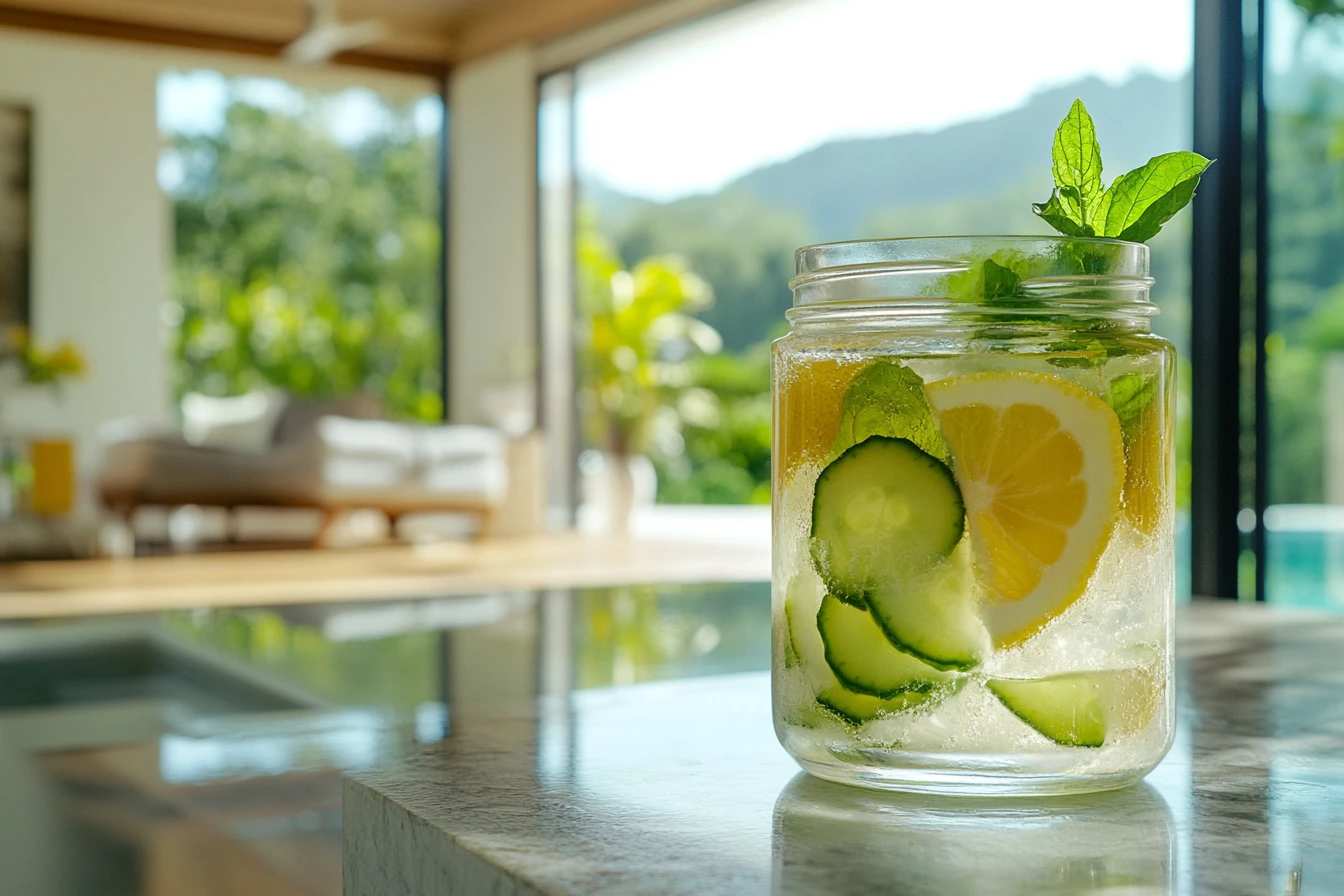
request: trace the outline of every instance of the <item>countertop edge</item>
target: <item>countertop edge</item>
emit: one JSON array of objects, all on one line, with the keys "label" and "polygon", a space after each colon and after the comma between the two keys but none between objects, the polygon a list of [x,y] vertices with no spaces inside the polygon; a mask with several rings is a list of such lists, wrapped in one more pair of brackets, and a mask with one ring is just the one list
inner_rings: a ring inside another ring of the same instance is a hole
[{"label": "countertop edge", "polygon": [[342,896],[403,896],[477,894],[496,896],[545,896],[542,892],[473,852],[463,848],[441,830],[401,808],[379,792],[353,776],[345,776],[342,798],[343,805]]}]

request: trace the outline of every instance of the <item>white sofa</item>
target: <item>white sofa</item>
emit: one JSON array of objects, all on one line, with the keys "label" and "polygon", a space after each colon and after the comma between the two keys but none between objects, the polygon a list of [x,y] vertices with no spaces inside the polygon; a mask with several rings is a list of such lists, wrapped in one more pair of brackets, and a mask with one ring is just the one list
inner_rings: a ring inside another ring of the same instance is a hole
[{"label": "white sofa", "polygon": [[384,511],[394,523],[403,513],[452,511],[476,515],[481,533],[489,532],[494,513],[506,500],[509,487],[509,444],[502,432],[479,426],[410,424],[377,419],[377,405],[364,399],[301,400],[271,393],[262,401],[253,393],[233,399],[184,399],[183,434],[149,433],[121,422],[105,429],[103,463],[96,486],[103,503],[128,519],[141,506],[306,507],[324,510],[326,520],[318,537],[319,544],[341,511],[370,508]]}]

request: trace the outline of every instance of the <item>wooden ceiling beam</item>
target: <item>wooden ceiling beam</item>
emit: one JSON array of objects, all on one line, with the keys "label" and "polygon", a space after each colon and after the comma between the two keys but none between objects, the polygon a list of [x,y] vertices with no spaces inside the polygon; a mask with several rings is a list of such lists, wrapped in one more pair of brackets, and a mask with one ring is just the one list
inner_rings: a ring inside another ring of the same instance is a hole
[{"label": "wooden ceiling beam", "polygon": [[[381,18],[389,25],[390,35],[370,47],[338,55],[332,62],[343,65],[443,78],[450,66],[522,44],[589,43],[584,36],[594,29],[602,34],[596,53],[644,33],[738,3],[743,0],[459,0],[384,8],[379,0],[364,0],[348,13],[355,19]],[[285,46],[304,29],[302,0],[202,0],[189,4],[173,0],[0,0],[0,26],[147,44],[249,55],[273,59],[282,57]]]},{"label": "wooden ceiling beam", "polygon": [[464,14],[453,29],[453,61],[460,64],[521,43],[540,43],[651,5],[650,0],[499,0]]},{"label": "wooden ceiling beam", "polygon": [[[88,37],[239,54],[270,58],[280,58],[289,41],[237,34],[180,28],[105,18],[66,14],[0,4],[0,26]],[[441,79],[446,76],[449,66],[447,61],[398,55],[389,52],[351,51],[337,55],[331,62],[335,64],[425,76]]]}]

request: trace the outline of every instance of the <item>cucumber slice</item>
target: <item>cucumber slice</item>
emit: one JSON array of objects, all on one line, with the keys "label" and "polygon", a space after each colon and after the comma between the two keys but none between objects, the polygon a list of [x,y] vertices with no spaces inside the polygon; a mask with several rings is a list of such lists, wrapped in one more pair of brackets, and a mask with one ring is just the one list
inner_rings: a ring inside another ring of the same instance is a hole
[{"label": "cucumber slice", "polygon": [[949,467],[908,440],[874,435],[846,450],[822,471],[815,486],[811,531],[814,563],[831,593],[848,602],[860,606],[867,590],[901,577],[951,553],[963,536],[964,510],[961,495]]},{"label": "cucumber slice", "polygon": [[926,692],[953,679],[950,674],[937,671],[919,660],[895,648],[869,613],[843,602],[830,594],[822,599],[817,618],[817,627],[824,646],[826,663],[843,685],[852,691],[881,698],[889,698],[909,692]]},{"label": "cucumber slice", "polygon": [[[824,663],[824,647],[814,625],[809,622],[815,618],[824,594],[824,587],[812,570],[795,575],[790,581],[785,592],[784,612],[787,626],[787,638],[785,648],[786,659],[792,655],[794,665],[800,664],[811,670],[819,659]],[[814,675],[809,674],[809,679],[814,686],[826,683],[816,681]]]},{"label": "cucumber slice", "polygon": [[[852,725],[858,725],[884,714],[900,712],[942,697],[948,689],[933,688],[923,691],[910,690],[887,699],[847,689],[830,667],[826,657],[827,648],[818,626],[821,605],[827,597],[823,583],[811,569],[795,576],[786,588],[785,611],[789,641],[810,687],[816,696],[818,708]],[[935,671],[926,667],[926,675],[938,675]]]},{"label": "cucumber slice", "polygon": [[838,683],[825,661],[825,647],[816,624],[817,615],[825,593],[824,585],[810,568],[792,577],[786,589],[784,610],[788,629],[788,642],[799,664],[803,669],[814,694]]},{"label": "cucumber slice", "polygon": [[799,659],[790,634],[786,632],[784,647],[784,668],[789,669],[796,667],[799,663]]},{"label": "cucumber slice", "polygon": [[1108,728],[1101,682],[1094,673],[1068,673],[1036,680],[989,679],[986,683],[989,690],[1013,713],[1033,728],[1054,742],[1067,746],[1100,747],[1105,742]]},{"label": "cucumber slice", "polygon": [[871,613],[890,641],[900,649],[936,668],[966,670],[977,666],[989,651],[989,635],[976,612],[970,547],[964,543],[949,557],[918,573],[895,577],[870,589],[867,595],[867,603]]},{"label": "cucumber slice", "polygon": [[1159,708],[1162,686],[1154,668],[1066,673],[1038,679],[987,679],[986,686],[1011,712],[1052,741],[1065,746],[1101,747],[1110,736],[1141,730],[1151,724]]},{"label": "cucumber slice", "polygon": [[845,721],[859,725],[885,714],[898,713],[917,707],[942,696],[941,691],[910,691],[888,699],[884,699],[865,694],[856,693],[837,683],[818,694],[817,700],[819,704],[842,717]]}]

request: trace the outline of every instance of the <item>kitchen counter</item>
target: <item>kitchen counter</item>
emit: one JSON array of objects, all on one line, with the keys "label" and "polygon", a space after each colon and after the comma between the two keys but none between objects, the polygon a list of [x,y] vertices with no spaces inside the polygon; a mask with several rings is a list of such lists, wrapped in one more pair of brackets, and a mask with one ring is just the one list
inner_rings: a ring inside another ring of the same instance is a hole
[{"label": "kitchen counter", "polygon": [[341,550],[262,551],[122,559],[0,564],[0,620],[51,619],[157,612],[186,609],[327,604],[488,594],[501,591],[769,581],[770,570],[768,515],[744,524],[737,539],[714,530],[627,535],[598,535],[570,531],[472,541]]},{"label": "kitchen counter", "polygon": [[972,800],[873,793],[804,777],[777,743],[771,729],[767,673],[753,673],[557,694],[527,703],[465,710],[453,717],[449,737],[390,768],[348,777],[345,789],[344,877],[346,895],[434,893],[600,894],[1036,893],[1336,894],[1344,889],[1344,616],[1209,601],[1182,608],[1178,631],[1179,722],[1176,743],[1165,761],[1141,785],[1108,794],[1038,800]]}]

